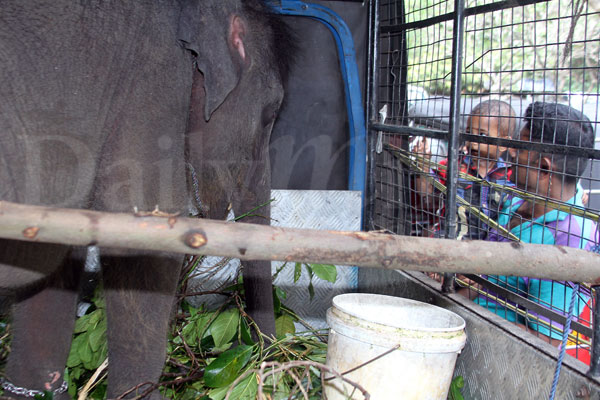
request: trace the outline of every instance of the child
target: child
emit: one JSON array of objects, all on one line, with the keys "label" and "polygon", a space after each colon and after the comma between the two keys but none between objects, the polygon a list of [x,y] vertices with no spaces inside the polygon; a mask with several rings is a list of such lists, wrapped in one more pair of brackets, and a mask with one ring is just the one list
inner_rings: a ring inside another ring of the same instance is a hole
[{"label": "child", "polygon": [[[548,208],[544,201],[534,201],[515,198],[505,203],[498,222],[525,243],[560,245],[593,251],[600,241],[600,233],[596,224],[591,220],[563,211]],[[514,173],[513,179],[517,187],[539,196],[548,198],[574,208],[584,209],[582,200],[583,190],[577,183],[588,163],[587,159],[573,155],[547,154],[528,149],[510,149]],[[521,141],[594,149],[594,130],[588,118],[580,112],[564,104],[535,102],[528,107],[524,115],[525,125],[518,136]],[[524,277],[490,276],[489,280],[512,291],[527,297],[532,301],[563,314],[568,310],[573,284],[566,282],[553,282],[549,280]],[[535,312],[529,309],[527,320],[497,303],[482,296],[476,302],[508,320],[526,324],[528,328],[556,340],[556,345],[563,336],[537,321]],[[579,294],[573,314],[580,315],[589,298],[588,294]],[[493,230],[487,238],[491,241],[508,241]]]},{"label": "child", "polygon": [[[486,181],[503,185],[511,185],[509,181],[510,171],[500,154],[506,153],[506,147],[467,141],[465,145],[467,153],[460,158],[460,171]],[[516,113],[508,103],[497,100],[489,100],[480,103],[472,109],[466,123],[466,133],[476,135],[500,138],[511,138],[516,130]],[[457,194],[493,220],[497,220],[499,208],[503,200],[503,194],[496,189],[459,177],[457,190]],[[459,208],[457,238],[485,239],[488,231],[487,225],[476,215],[463,208]],[[420,175],[416,179],[416,187],[423,198],[428,198],[433,195],[433,184],[427,177]],[[432,156],[425,139],[416,146],[415,151],[420,154],[427,160]],[[446,184],[446,170],[437,169],[432,171],[435,176],[442,184]],[[440,161],[440,165],[447,165],[447,159]]]}]

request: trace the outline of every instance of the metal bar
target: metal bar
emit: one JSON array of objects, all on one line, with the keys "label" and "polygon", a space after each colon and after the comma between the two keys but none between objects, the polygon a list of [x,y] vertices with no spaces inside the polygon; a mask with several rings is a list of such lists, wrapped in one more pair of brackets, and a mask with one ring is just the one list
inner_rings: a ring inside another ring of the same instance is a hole
[{"label": "metal bar", "polygon": [[600,287],[596,286],[592,292],[593,294],[593,307],[592,312],[593,330],[591,354],[590,368],[587,373],[588,376],[595,378],[600,378]]},{"label": "metal bar", "polygon": [[[399,40],[400,42],[397,47],[400,49],[400,55],[399,59],[400,65],[400,79],[399,83],[400,93],[399,100],[403,110],[400,110],[400,125],[408,125],[408,118],[409,114],[408,109],[409,108],[407,92],[408,84],[407,85],[408,75],[408,53],[406,31],[402,31],[399,38],[395,36],[394,40]],[[405,20],[405,0],[399,0],[400,8],[400,18],[403,23]]]},{"label": "metal bar", "polygon": [[[401,41],[397,47],[400,49],[400,84],[401,94],[399,100],[403,107],[400,114],[401,118],[399,122],[402,125],[408,125],[410,121],[409,116],[408,87],[408,67],[409,63],[408,54],[408,42],[405,30],[399,36],[395,36],[389,39],[395,41]],[[410,234],[411,230],[411,218],[406,211],[410,204],[411,192],[409,184],[402,184],[402,190],[396,192],[403,195],[399,202],[402,201],[402,206],[396,203],[394,217],[396,221],[403,223],[395,228],[396,232],[402,234]],[[400,5],[400,20],[403,24],[406,20],[406,0],[398,0]],[[402,168],[401,175],[396,175],[396,179],[401,176],[404,182],[411,182],[410,172],[407,168]],[[405,150],[409,150],[409,145],[408,141],[403,141],[402,146]]]},{"label": "metal bar", "polygon": [[[381,27],[381,32],[387,34],[394,34],[413,29],[418,29],[437,24],[454,19],[455,12],[445,14],[423,20],[408,23],[385,26]],[[479,6],[471,7],[464,10],[465,16],[471,16],[520,6],[524,6],[548,1],[550,0],[509,0],[507,1],[501,1]]]},{"label": "metal bar", "polygon": [[365,204],[367,145],[366,125],[357,64],[353,40],[350,30],[341,17],[331,10],[325,7],[296,0],[281,0],[272,4],[275,12],[285,15],[307,17],[312,18],[324,24],[330,30],[337,44],[340,64],[345,90],[350,132],[349,177],[349,189],[362,191],[363,199],[363,204]]},{"label": "metal bar", "polygon": [[393,133],[406,135],[417,136],[423,136],[435,138],[447,140],[448,136],[448,131],[427,129],[414,127],[392,125],[376,123],[371,123],[369,127],[371,131],[381,131],[389,133]]},{"label": "metal bar", "polygon": [[[379,0],[371,0],[369,11],[369,35],[367,85],[367,116],[366,121],[370,121],[378,112],[377,107],[378,67],[378,52],[377,45],[379,42]],[[375,154],[376,140],[376,135],[369,135],[368,140],[367,167],[366,186],[366,197],[363,227],[367,231],[375,229],[374,222],[375,204],[376,200],[375,191],[375,177],[376,161]]]},{"label": "metal bar", "polygon": [[[452,240],[456,238],[457,216],[457,205],[456,198],[458,178],[458,170],[460,139],[460,105],[464,31],[464,0],[455,0],[455,4],[453,30],[454,34],[452,48],[452,67],[450,109],[448,150],[447,191],[445,210],[445,218],[444,235],[446,239]],[[449,274],[445,274],[442,286],[442,291],[446,293],[450,292],[454,292],[454,277]]]},{"label": "metal bar", "polygon": [[[586,148],[535,142],[522,141],[510,139],[491,137],[461,133],[459,137],[459,141],[470,141],[479,143],[492,144],[514,148],[532,150],[544,153],[567,155],[571,155],[586,158],[600,159],[600,149]],[[448,136],[448,132],[441,130],[436,130],[413,127],[399,126],[385,124],[373,123],[369,125],[369,129],[391,133],[395,133],[416,136],[422,136],[443,139]]]},{"label": "metal bar", "polygon": [[[563,315],[515,293],[505,288],[491,282],[479,276],[468,274],[466,277],[481,285],[495,294],[519,305],[527,309],[561,324],[564,326],[566,322],[566,317]],[[576,321],[571,321],[571,327],[583,335],[590,337],[592,336],[592,328],[584,325]]]}]

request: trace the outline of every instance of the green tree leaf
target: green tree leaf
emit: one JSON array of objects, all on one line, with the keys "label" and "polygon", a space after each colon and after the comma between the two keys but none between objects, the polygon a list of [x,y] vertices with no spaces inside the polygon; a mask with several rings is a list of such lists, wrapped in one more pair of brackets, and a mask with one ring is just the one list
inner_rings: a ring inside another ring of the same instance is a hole
[{"label": "green tree leaf", "polygon": [[34,399],[37,400],[51,400],[53,399],[53,395],[52,392],[48,391],[44,391],[42,395],[38,394],[34,396]]},{"label": "green tree leaf", "polygon": [[335,265],[327,264],[310,264],[311,267],[314,274],[321,279],[328,281],[335,284],[337,277],[337,270]]},{"label": "green tree leaf", "polygon": [[464,380],[462,376],[456,376],[451,382],[449,393],[449,397],[448,395],[449,400],[464,400],[461,390],[464,386]]},{"label": "green tree leaf", "polygon": [[216,347],[220,347],[229,342],[235,335],[237,331],[239,318],[240,318],[238,309],[230,309],[220,313],[210,327],[210,332],[213,338],[214,343]]},{"label": "green tree leaf", "polygon": [[254,342],[252,338],[250,328],[248,324],[244,318],[240,318],[240,335],[242,340],[245,344],[250,345],[254,344]]},{"label": "green tree leaf", "polygon": [[229,349],[233,346],[233,341],[230,341],[218,347],[212,347],[211,351],[214,353],[220,354]]},{"label": "green tree leaf", "polygon": [[83,362],[79,354],[79,348],[87,346],[87,335],[81,334],[75,337],[72,343],[69,355],[67,361],[67,367],[71,368],[79,365]]},{"label": "green tree leaf", "polygon": [[284,314],[276,319],[275,322],[276,333],[277,337],[281,337],[285,336],[285,334],[289,333],[293,334],[295,331],[294,318],[287,314]]},{"label": "green tree leaf", "polygon": [[300,279],[302,271],[301,264],[302,263],[296,262],[295,265],[293,282],[295,283]]},{"label": "green tree leaf", "polygon": [[78,351],[79,356],[83,364],[86,369],[93,369],[92,361],[93,359],[93,352],[91,347],[89,343],[89,335],[84,334],[85,338],[85,343],[79,346]]},{"label": "green tree leaf", "polygon": [[205,383],[208,387],[215,388],[219,388],[228,385],[232,383],[251,358],[252,354],[253,346],[241,345],[223,353],[212,362],[205,367],[204,378]]},{"label": "green tree leaf", "polygon": [[75,334],[80,333],[87,331],[90,325],[90,315],[92,314],[86,314],[76,320],[75,324],[74,331]]},{"label": "green tree leaf", "polygon": [[100,348],[102,344],[106,342],[106,320],[104,320],[99,323],[96,326],[89,334],[89,343],[91,348],[93,352],[97,352]]},{"label": "green tree leaf", "polygon": [[256,397],[258,389],[258,386],[256,374],[251,374],[241,381],[233,390],[231,394],[230,398],[234,399],[245,400],[254,400]]},{"label": "green tree leaf", "polygon": [[209,327],[213,320],[215,312],[207,312],[198,316],[195,323],[198,331],[198,334],[202,339],[208,336],[210,336]]},{"label": "green tree leaf", "polygon": [[[232,391],[230,397],[231,399],[242,400],[253,400],[256,398],[258,386],[257,379],[255,374],[252,374],[236,385],[236,386]],[[223,400],[229,390],[229,386],[224,386],[226,387],[217,388],[210,391],[209,394],[210,399],[215,400]]]},{"label": "green tree leaf", "polygon": [[189,322],[182,328],[181,335],[187,344],[195,344],[198,340],[198,330],[196,327],[195,321],[191,321],[193,322]]},{"label": "green tree leaf", "polygon": [[312,301],[314,297],[315,293],[314,291],[314,287],[311,280],[309,283],[308,288],[309,295],[310,301]]},{"label": "green tree leaf", "polygon": [[280,300],[285,300],[287,297],[287,295],[285,291],[279,287],[275,286],[274,285],[274,289],[277,296]]},{"label": "green tree leaf", "polygon": [[273,307],[275,315],[280,314],[281,312],[281,299],[280,299],[278,291],[277,292],[276,287],[274,287],[273,290]]},{"label": "green tree leaf", "polygon": [[225,398],[229,388],[230,387],[226,386],[224,387],[216,388],[209,391],[209,396],[211,400],[222,400]]},{"label": "green tree leaf", "polygon": [[90,316],[90,325],[94,327],[99,323],[102,318],[103,320],[104,315],[103,311],[99,309],[96,310],[89,314]]}]

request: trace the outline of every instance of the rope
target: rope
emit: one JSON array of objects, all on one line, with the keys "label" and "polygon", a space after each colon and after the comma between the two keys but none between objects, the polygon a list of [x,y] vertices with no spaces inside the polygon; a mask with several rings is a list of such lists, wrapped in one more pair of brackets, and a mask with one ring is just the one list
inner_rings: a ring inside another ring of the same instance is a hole
[{"label": "rope", "polygon": [[561,346],[553,381],[549,399],[554,400],[556,393],[557,386],[561,370],[562,364],[566,351],[567,339],[570,331],[570,327],[573,317],[573,311],[577,293],[579,292],[579,284],[575,284],[572,291],[571,299],[569,307],[569,310],[565,326],[563,330],[563,334]]}]

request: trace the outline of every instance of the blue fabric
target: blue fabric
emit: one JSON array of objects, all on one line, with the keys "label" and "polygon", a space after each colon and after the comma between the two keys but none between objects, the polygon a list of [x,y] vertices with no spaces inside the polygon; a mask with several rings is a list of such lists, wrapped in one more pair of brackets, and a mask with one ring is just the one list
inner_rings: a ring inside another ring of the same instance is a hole
[{"label": "blue fabric", "polygon": [[[598,232],[594,222],[562,211],[552,210],[533,221],[526,221],[509,231],[525,243],[560,245],[589,250],[598,243]],[[567,301],[571,296],[573,289],[570,283],[522,277],[506,276],[488,276],[490,281],[564,315],[568,306]],[[524,324],[537,331],[552,338],[561,339],[559,332],[551,331],[546,325],[538,324],[536,317],[549,321],[530,312],[533,315],[526,320],[515,312],[487,298],[481,296],[474,301],[485,307],[490,311],[510,321]],[[498,221],[501,226],[507,227],[512,217],[523,203],[522,199],[514,198],[506,201]],[[575,315],[579,315],[589,299],[589,294],[580,293],[575,306]],[[576,195],[565,204],[583,208],[582,197],[582,190],[578,189]],[[510,241],[494,231],[489,235],[488,240],[495,241]],[[562,328],[558,323],[552,325]]]}]

